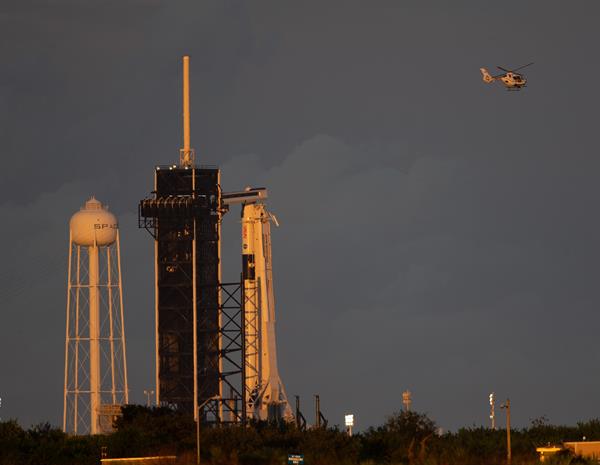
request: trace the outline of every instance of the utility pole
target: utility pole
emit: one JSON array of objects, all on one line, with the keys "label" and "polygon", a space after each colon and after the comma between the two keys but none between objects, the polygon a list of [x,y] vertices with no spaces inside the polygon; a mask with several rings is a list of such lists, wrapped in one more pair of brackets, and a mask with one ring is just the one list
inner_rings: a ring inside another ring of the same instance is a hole
[{"label": "utility pole", "polygon": [[315,425],[316,429],[321,427],[320,408],[320,399],[319,395],[315,395]]},{"label": "utility pole", "polygon": [[491,429],[494,430],[496,429],[495,422],[495,394],[492,392],[489,396],[490,411]]},{"label": "utility pole", "polygon": [[510,399],[507,398],[506,402],[500,406],[502,409],[506,409],[506,415],[507,441],[507,464],[510,465],[511,463],[511,450],[510,427]]}]

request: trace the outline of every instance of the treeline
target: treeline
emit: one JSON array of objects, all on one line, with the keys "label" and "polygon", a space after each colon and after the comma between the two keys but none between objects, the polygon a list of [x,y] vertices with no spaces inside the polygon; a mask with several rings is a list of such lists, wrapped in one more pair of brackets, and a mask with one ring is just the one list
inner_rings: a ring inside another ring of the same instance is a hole
[{"label": "treeline", "polygon": [[[391,415],[384,424],[351,437],[336,428],[299,430],[292,425],[257,422],[245,427],[201,428],[201,462],[206,465],[281,465],[287,463],[287,455],[291,453],[304,455],[306,465],[374,465],[378,464],[435,465],[493,465],[506,464],[506,431],[483,428],[463,428],[455,432],[440,434],[435,423],[424,414],[413,412],[403,412]],[[113,434],[98,436],[69,436],[47,424],[24,430],[14,421],[0,422],[0,465],[87,465],[98,464],[103,446],[109,457],[130,457],[154,455],[177,455],[181,464],[195,464],[195,424],[190,417],[162,408],[147,408],[139,406],[126,406]],[[512,431],[513,465],[540,463],[534,448],[539,446],[583,439],[600,441],[600,420],[591,420],[572,427],[547,425],[543,420],[537,420],[528,428]],[[552,464],[587,463],[580,458],[562,454],[545,463]]]}]

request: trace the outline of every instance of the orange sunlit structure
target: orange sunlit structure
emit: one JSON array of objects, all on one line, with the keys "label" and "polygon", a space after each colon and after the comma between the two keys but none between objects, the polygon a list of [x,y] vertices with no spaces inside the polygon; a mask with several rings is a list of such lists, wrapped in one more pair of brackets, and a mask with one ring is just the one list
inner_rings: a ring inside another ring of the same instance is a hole
[{"label": "orange sunlit structure", "polygon": [[70,230],[66,331],[63,424],[63,431],[75,434],[99,434],[111,431],[114,417],[120,415],[120,406],[128,403],[128,391],[125,334],[124,330],[119,235],[117,218],[93,197],[70,219]]}]

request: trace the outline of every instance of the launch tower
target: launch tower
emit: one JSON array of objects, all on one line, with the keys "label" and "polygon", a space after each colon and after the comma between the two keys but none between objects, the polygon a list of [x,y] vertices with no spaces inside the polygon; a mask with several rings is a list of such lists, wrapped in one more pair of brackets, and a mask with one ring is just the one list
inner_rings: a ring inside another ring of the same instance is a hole
[{"label": "launch tower", "polygon": [[156,168],[154,198],[142,201],[140,213],[152,230],[155,240],[155,281],[157,376],[156,400],[158,404],[171,406],[191,413],[196,411],[198,405],[212,397],[219,395],[219,284],[220,280],[219,251],[219,169],[181,166],[161,166]]},{"label": "launch tower", "polygon": [[214,398],[221,398],[220,297],[220,171],[213,167],[197,167],[194,162],[194,151],[190,146],[189,91],[189,57],[184,57],[183,66],[183,147],[180,151],[180,165],[157,166],[155,170],[153,197],[142,200],[139,206],[140,225],[150,231],[155,240],[155,309],[156,331],[156,401],[158,405],[166,405],[197,416],[198,408]]},{"label": "launch tower", "polygon": [[[225,194],[221,192],[219,170],[214,167],[197,166],[190,142],[189,99],[189,57],[183,57],[183,147],[180,151],[179,164],[155,167],[153,195],[139,203],[139,225],[150,232],[155,240],[156,393],[157,405],[167,405],[187,413],[204,422],[243,422],[248,418],[276,420],[293,418],[277,369],[275,342],[275,327],[271,261],[270,224],[272,217],[258,200],[266,197],[266,189],[251,189],[241,192]],[[235,283],[221,283],[220,229],[222,215],[234,204],[242,204],[243,228],[243,269],[241,280]]]}]

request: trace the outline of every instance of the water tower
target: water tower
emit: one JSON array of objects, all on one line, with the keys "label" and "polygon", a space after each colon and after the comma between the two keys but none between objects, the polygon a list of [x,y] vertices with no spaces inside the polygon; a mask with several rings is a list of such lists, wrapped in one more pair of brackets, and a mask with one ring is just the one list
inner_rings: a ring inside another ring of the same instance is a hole
[{"label": "water tower", "polygon": [[120,413],[120,407],[128,402],[127,366],[123,314],[120,255],[118,223],[116,217],[93,196],[82,208],[71,217],[70,227],[67,306],[66,326],[63,429],[66,432],[76,434],[99,434],[111,431],[114,418]]}]

